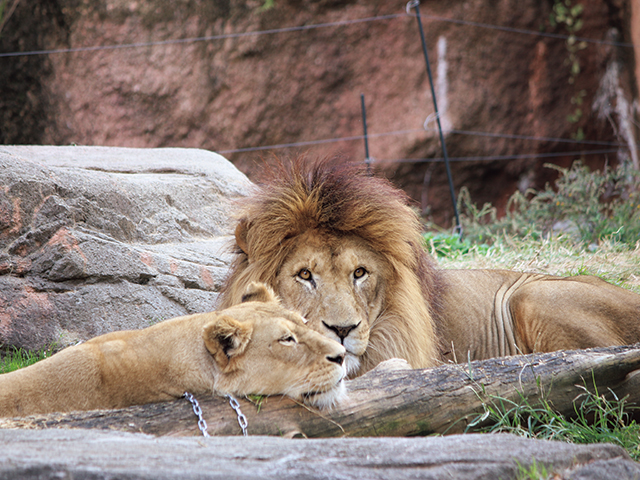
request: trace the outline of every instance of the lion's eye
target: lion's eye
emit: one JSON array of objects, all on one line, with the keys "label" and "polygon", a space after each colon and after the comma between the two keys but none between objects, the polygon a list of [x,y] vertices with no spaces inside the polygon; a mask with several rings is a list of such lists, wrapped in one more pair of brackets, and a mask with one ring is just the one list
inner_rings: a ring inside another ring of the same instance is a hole
[{"label": "lion's eye", "polygon": [[311,280],[312,276],[311,272],[308,269],[304,268],[298,272],[297,276],[303,280],[307,281]]},{"label": "lion's eye", "polygon": [[362,267],[358,267],[354,272],[353,274],[355,279],[358,279],[364,277],[367,272],[367,270],[366,269]]},{"label": "lion's eye", "polygon": [[280,339],[280,343],[288,345],[291,345],[297,343],[297,342],[294,336],[292,335],[287,335]]}]

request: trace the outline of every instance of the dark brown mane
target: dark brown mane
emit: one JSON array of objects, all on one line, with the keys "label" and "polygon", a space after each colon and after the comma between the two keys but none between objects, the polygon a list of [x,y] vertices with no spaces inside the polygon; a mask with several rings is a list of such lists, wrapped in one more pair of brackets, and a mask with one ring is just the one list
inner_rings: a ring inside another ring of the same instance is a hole
[{"label": "dark brown mane", "polygon": [[410,208],[408,196],[385,179],[367,175],[363,166],[350,163],[341,163],[328,159],[311,160],[304,156],[288,161],[276,161],[265,170],[258,193],[242,203],[240,220],[236,233],[238,255],[227,284],[232,285],[247,269],[252,270],[252,277],[267,283],[278,271],[287,255],[295,244],[295,237],[310,229],[323,229],[334,235],[356,235],[368,242],[371,248],[383,254],[395,264],[401,264],[418,275],[424,298],[432,302],[436,279],[433,263],[422,248],[421,226],[417,214]]}]

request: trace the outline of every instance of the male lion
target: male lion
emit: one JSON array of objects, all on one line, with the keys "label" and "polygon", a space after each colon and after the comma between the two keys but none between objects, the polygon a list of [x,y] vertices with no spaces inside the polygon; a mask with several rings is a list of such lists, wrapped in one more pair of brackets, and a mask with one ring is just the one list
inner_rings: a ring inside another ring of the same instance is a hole
[{"label": "male lion", "polygon": [[407,197],[385,180],[365,175],[359,166],[321,161],[306,162],[303,157],[289,163],[276,165],[264,186],[241,206],[235,237],[236,258],[222,296],[221,305],[227,307],[239,302],[246,285],[253,281],[266,282],[277,292],[286,307],[298,311],[309,320],[309,326],[342,343],[347,351],[346,364],[349,375],[363,374],[381,361],[394,357],[404,358],[415,368],[430,367],[445,359],[462,361],[523,353],[626,344],[640,341],[640,296],[590,276],[565,278],[497,270],[437,270],[421,246],[421,227],[418,216],[407,205]]},{"label": "male lion", "polygon": [[179,399],[186,391],[195,394],[284,394],[320,407],[330,406],[343,394],[344,360],[345,349],[336,342],[306,327],[301,316],[282,308],[271,291],[263,285],[251,284],[245,294],[245,302],[222,311],[175,318],[138,331],[119,331],[99,336],[79,345],[68,348],[31,366],[0,376],[0,417],[11,417],[42,413],[121,408],[126,406]]}]

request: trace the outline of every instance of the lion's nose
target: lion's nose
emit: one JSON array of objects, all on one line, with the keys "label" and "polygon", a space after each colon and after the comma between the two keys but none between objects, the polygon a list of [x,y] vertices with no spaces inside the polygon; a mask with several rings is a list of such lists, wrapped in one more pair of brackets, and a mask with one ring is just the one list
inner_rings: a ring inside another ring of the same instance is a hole
[{"label": "lion's nose", "polygon": [[352,330],[354,330],[359,325],[355,324],[346,326],[341,326],[329,325],[323,321],[324,326],[338,335],[342,344],[345,337],[346,338]]},{"label": "lion's nose", "polygon": [[331,362],[335,363],[339,365],[342,365],[344,361],[345,355],[343,354],[338,354],[340,355],[331,356],[327,356],[327,360]]}]

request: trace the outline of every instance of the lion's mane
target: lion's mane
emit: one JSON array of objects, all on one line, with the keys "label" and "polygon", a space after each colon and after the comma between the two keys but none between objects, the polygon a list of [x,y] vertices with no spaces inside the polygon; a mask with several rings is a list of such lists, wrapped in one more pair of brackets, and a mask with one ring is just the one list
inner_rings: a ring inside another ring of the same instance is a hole
[{"label": "lion's mane", "polygon": [[431,366],[439,356],[433,308],[438,284],[436,272],[432,261],[423,250],[419,218],[409,206],[407,196],[385,179],[368,175],[360,165],[339,163],[327,159],[310,160],[305,157],[299,157],[289,162],[277,162],[266,171],[265,179],[255,194],[244,200],[239,211],[239,221],[236,231],[236,257],[221,298],[221,308],[240,302],[242,293],[251,281],[261,281],[276,288],[275,279],[284,261],[298,241],[298,236],[310,229],[323,230],[335,236],[353,235],[364,239],[372,249],[382,254],[392,267],[392,278],[385,279],[386,287],[385,307],[382,314],[371,324],[371,335],[366,355],[369,365],[396,355],[418,364],[413,367]]}]

